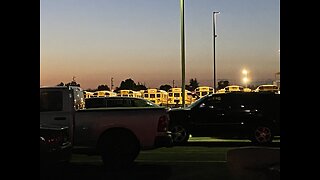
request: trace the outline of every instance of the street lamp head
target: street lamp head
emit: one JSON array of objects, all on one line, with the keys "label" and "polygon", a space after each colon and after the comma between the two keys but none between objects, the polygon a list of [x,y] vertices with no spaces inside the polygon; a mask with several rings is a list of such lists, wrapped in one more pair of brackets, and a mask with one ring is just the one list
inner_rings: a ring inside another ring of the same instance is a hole
[{"label": "street lamp head", "polygon": [[247,73],[249,72],[245,69],[241,72],[245,75],[249,74]]},{"label": "street lamp head", "polygon": [[219,14],[221,12],[218,11],[214,11],[213,14]]}]

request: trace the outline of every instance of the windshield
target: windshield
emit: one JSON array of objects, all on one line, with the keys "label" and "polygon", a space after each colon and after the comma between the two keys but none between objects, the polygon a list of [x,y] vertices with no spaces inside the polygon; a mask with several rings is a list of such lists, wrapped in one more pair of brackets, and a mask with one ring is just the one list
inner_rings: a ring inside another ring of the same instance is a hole
[{"label": "windshield", "polygon": [[204,96],[199,99],[188,106],[187,108],[191,108],[190,109],[197,106],[198,105],[203,102],[204,99],[210,95],[211,94]]}]

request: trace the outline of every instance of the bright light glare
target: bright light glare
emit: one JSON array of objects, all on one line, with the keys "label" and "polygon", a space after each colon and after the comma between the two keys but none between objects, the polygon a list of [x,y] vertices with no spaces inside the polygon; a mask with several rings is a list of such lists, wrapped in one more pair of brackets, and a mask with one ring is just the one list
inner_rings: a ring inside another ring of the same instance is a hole
[{"label": "bright light glare", "polygon": [[246,83],[250,80],[246,77],[243,78],[244,83]]},{"label": "bright light glare", "polygon": [[242,73],[246,75],[248,72],[245,68],[242,72]]}]

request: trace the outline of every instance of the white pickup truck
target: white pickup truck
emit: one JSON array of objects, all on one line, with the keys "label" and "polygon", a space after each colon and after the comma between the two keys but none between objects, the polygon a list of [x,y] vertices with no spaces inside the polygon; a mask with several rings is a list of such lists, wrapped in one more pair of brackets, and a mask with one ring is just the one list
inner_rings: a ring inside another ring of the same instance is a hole
[{"label": "white pickup truck", "polygon": [[169,119],[166,109],[161,107],[125,108],[101,108],[85,109],[83,90],[79,87],[69,86],[55,86],[53,87],[40,87],[40,124],[65,126],[69,127],[70,140],[73,145],[73,151],[78,153],[93,154],[101,155],[103,161],[106,166],[112,168],[122,168],[131,165],[141,150],[153,149],[161,147],[172,147],[172,140],[170,132],[168,131]]}]

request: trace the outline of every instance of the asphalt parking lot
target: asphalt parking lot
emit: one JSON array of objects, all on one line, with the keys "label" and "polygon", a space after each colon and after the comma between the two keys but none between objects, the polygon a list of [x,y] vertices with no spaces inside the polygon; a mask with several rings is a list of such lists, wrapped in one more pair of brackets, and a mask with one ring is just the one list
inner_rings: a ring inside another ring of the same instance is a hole
[{"label": "asphalt parking lot", "polygon": [[[187,146],[177,146],[169,148],[161,148],[153,150],[141,151],[135,162],[134,166],[127,170],[115,171],[109,171],[105,169],[99,156],[90,156],[78,154],[74,154],[70,163],[62,167],[58,167],[53,173],[48,173],[40,175],[41,179],[75,179],[79,180],[86,179],[94,180],[99,179],[118,180],[135,179],[140,180],[144,179],[163,180],[189,180],[194,179],[203,180],[222,179],[231,180],[226,162],[226,152],[230,149],[240,147],[251,146],[250,141],[244,140],[232,140],[208,138],[191,138]],[[275,147],[280,147],[280,139],[276,139],[270,146]]]}]

